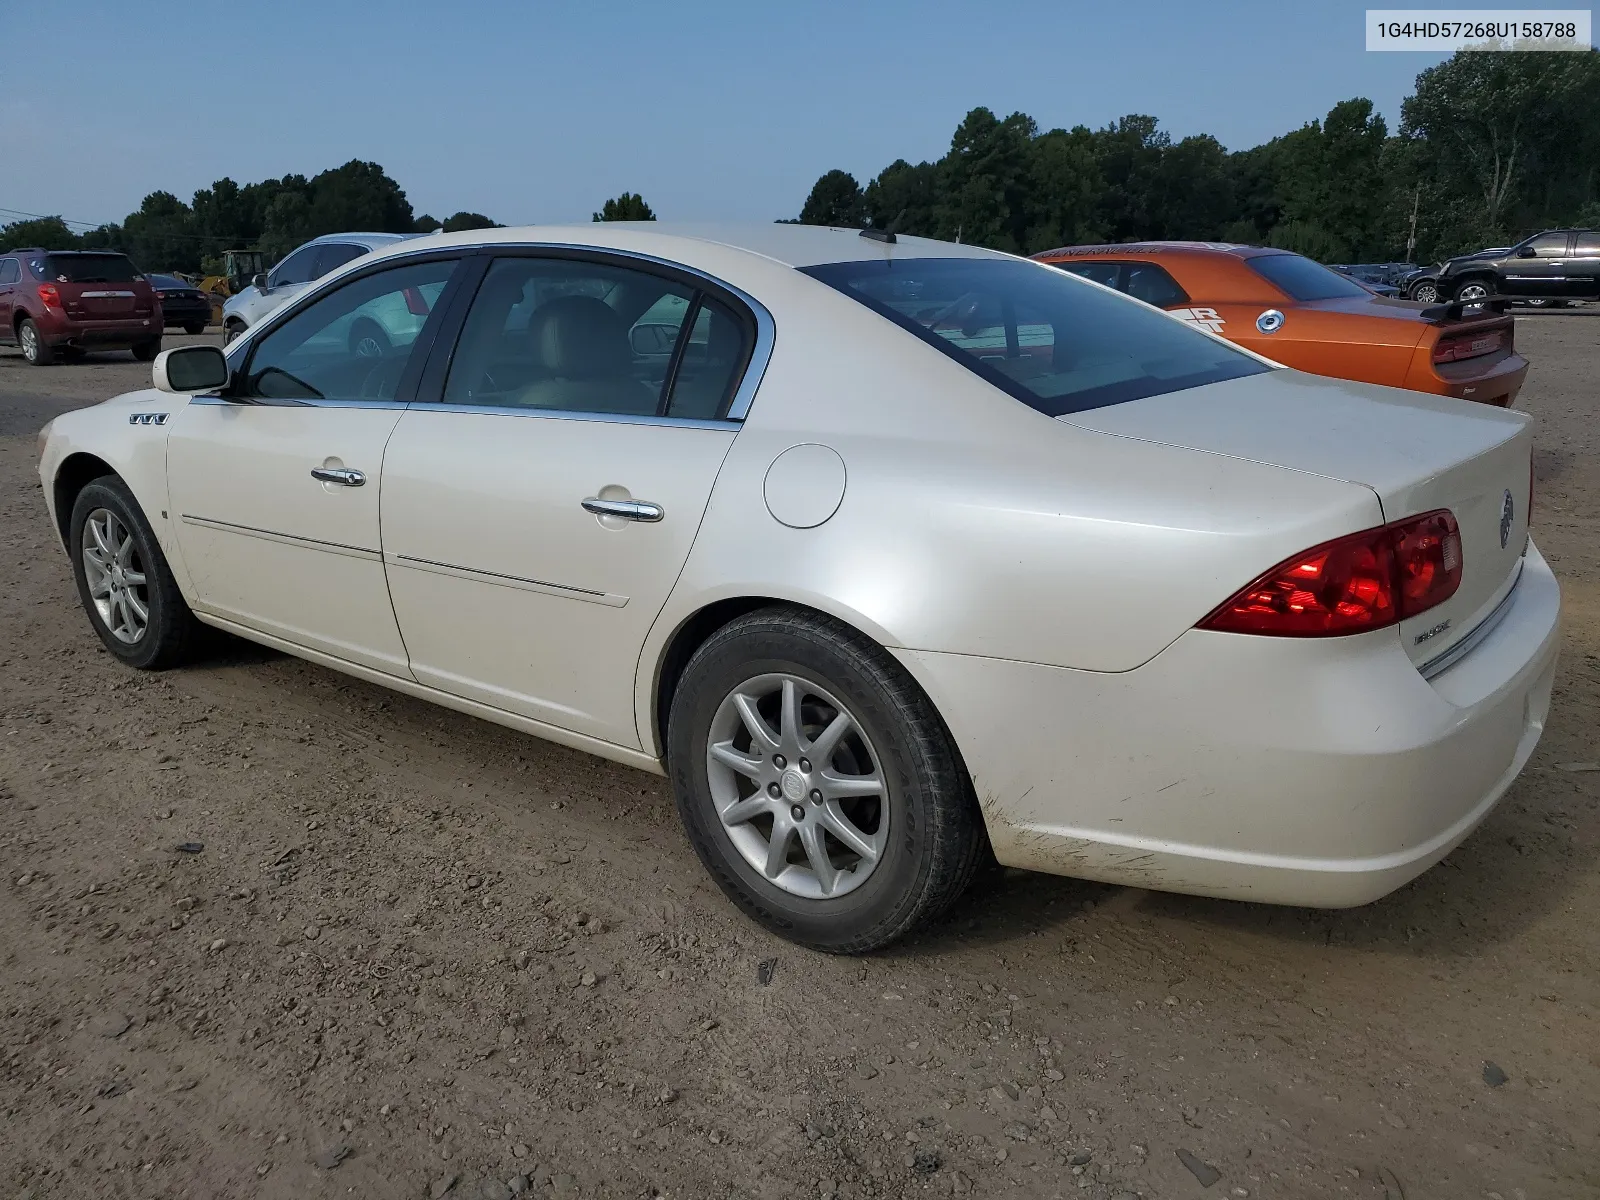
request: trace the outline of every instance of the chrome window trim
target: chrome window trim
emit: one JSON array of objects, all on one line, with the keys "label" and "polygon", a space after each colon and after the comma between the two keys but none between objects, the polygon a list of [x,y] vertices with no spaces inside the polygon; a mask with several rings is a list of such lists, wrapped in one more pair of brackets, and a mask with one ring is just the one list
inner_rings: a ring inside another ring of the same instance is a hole
[{"label": "chrome window trim", "polygon": [[[635,251],[602,246],[559,242],[510,242],[473,242],[445,247],[435,246],[384,256],[370,263],[314,281],[264,320],[250,327],[223,350],[231,373],[241,364],[233,355],[246,353],[250,343],[292,317],[302,306],[311,303],[332,287],[415,259],[440,258],[546,250],[612,256],[674,270],[714,285],[743,303],[756,321],[756,337],[751,356],[725,417],[711,422],[716,427],[745,420],[769,363],[776,341],[775,322],[767,308],[743,289],[691,265]],[[653,418],[678,423],[695,423],[700,418]],[[419,406],[447,409],[451,406],[419,402]],[[604,414],[594,414],[601,419],[613,419]]]},{"label": "chrome window trim", "polygon": [[403,410],[413,406],[405,402],[394,400],[334,399],[265,398],[232,399],[213,392],[193,396],[189,403],[212,406],[230,406],[240,408],[265,407],[297,407],[391,410]]},{"label": "chrome window trim", "polygon": [[741,422],[733,419],[682,418],[649,414],[619,414],[598,412],[485,405],[436,403],[417,400],[408,407],[419,413],[442,412],[475,415],[532,418],[692,428],[737,432]]},{"label": "chrome window trim", "polygon": [[1424,679],[1431,679],[1442,673],[1479,645],[1501,622],[1510,610],[1520,582],[1520,576],[1525,565],[1525,559],[1519,559],[1516,576],[1511,585],[1492,611],[1467,634],[1438,656],[1425,662],[1417,668]]}]

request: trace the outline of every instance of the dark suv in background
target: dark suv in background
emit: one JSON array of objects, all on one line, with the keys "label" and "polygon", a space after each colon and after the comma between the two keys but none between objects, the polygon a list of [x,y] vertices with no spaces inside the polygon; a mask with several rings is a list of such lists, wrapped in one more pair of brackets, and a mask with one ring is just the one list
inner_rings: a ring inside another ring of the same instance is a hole
[{"label": "dark suv in background", "polygon": [[1447,260],[1436,273],[1437,298],[1473,301],[1500,295],[1511,299],[1546,302],[1600,299],[1600,229],[1564,229],[1541,232],[1506,250],[1483,252]]},{"label": "dark suv in background", "polygon": [[164,320],[156,292],[124,254],[105,251],[52,251],[21,249],[0,254],[0,343],[19,344],[26,360],[32,365],[48,365],[59,355],[88,350],[130,349],[139,361],[153,360],[160,351]]}]

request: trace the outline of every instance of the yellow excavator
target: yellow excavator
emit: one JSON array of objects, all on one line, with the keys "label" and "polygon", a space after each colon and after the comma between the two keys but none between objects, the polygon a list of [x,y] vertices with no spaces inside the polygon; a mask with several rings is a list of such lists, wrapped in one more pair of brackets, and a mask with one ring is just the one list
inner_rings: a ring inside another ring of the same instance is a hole
[{"label": "yellow excavator", "polygon": [[212,275],[202,278],[196,286],[211,297],[214,322],[220,322],[224,301],[249,286],[255,275],[265,270],[263,253],[258,250],[229,250],[224,253],[224,272],[219,275]]}]

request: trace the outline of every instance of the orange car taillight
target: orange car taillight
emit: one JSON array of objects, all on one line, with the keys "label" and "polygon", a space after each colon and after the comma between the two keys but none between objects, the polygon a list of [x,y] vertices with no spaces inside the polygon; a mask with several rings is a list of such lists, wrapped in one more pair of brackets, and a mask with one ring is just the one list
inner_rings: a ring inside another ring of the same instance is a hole
[{"label": "orange car taillight", "polygon": [[1358,633],[1389,626],[1444,602],[1459,588],[1463,566],[1459,528],[1449,510],[1439,510],[1320,544],[1273,567],[1207,616],[1197,627],[1214,631],[1275,636],[1321,637]]},{"label": "orange car taillight", "polygon": [[40,301],[48,307],[61,308],[62,304],[59,288],[52,284],[42,284],[37,289]]},{"label": "orange car taillight", "polygon": [[1462,360],[1498,352],[1506,342],[1505,330],[1493,330],[1486,333],[1468,334],[1443,338],[1435,345],[1432,356],[1435,363],[1441,363]]}]

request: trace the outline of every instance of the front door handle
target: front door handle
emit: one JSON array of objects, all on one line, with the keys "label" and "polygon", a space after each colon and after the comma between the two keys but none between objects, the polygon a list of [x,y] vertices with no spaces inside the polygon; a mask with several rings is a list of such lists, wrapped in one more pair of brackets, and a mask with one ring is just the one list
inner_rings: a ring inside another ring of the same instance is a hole
[{"label": "front door handle", "polygon": [[345,468],[333,468],[319,467],[312,468],[310,473],[313,478],[323,482],[334,483],[350,487],[362,487],[366,481],[366,476],[362,471]]},{"label": "front door handle", "polygon": [[598,516],[610,516],[638,522],[651,523],[662,521],[665,510],[659,505],[648,501],[630,500],[608,500],[591,497],[580,501],[583,509]]}]

